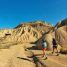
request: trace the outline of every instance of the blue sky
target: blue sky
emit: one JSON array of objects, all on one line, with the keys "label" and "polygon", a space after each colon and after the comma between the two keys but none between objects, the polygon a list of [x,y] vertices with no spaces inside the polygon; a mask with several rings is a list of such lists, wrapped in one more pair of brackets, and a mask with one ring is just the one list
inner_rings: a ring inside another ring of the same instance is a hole
[{"label": "blue sky", "polygon": [[65,18],[67,18],[67,0],[0,0],[0,28],[13,28],[19,24],[19,23],[24,22],[29,22],[37,20],[42,20],[50,23],[55,25],[58,21],[63,20]]}]

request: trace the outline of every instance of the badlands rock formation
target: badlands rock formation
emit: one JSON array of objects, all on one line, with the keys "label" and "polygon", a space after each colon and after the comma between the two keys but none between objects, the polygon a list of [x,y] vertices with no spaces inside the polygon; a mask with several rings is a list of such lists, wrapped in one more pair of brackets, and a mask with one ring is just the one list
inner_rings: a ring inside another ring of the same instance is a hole
[{"label": "badlands rock formation", "polygon": [[62,50],[65,51],[65,49],[67,54],[67,19],[63,19],[65,20],[61,21],[60,25],[57,26],[58,28],[55,33],[56,39],[61,47],[62,47]]},{"label": "badlands rock formation", "polygon": [[34,59],[32,58],[27,58],[30,57],[34,54],[32,52],[26,49],[27,48],[29,48],[35,45],[36,44],[29,44],[31,43],[35,43],[39,38],[40,40],[40,36],[41,37],[43,33],[45,33],[50,30],[53,26],[47,23],[45,23],[42,21],[37,21],[33,23],[23,23],[19,25],[13,29],[0,29],[0,67],[36,67],[35,62],[34,64]]},{"label": "badlands rock formation", "polygon": [[[63,48],[62,49],[64,52],[66,50],[67,53],[67,19],[65,19],[60,22],[56,24],[58,25],[56,25],[55,28],[58,27],[56,28],[58,29],[50,28],[52,29],[48,32],[46,32],[48,33],[43,35],[45,36],[43,36],[45,39],[47,43],[49,51],[50,50],[52,50],[52,38],[56,38],[57,42],[59,45],[59,49]],[[40,44],[41,41],[39,40],[40,41],[36,44]],[[42,47],[40,45],[37,47]]]},{"label": "badlands rock formation", "polygon": [[[53,26],[49,24],[42,21],[35,21],[37,22],[32,23],[34,22],[28,23],[23,23],[19,25],[13,29],[0,29],[0,41],[1,45],[0,43],[0,49],[2,46],[2,49],[5,45],[5,47],[8,46],[6,47],[13,45],[9,43],[13,43],[15,44],[20,43],[27,43],[25,42],[29,43],[33,43],[39,39],[42,35],[44,33],[50,30]],[[5,44],[6,42],[7,44],[8,45]]]},{"label": "badlands rock formation", "polygon": [[[56,37],[56,41],[57,40],[59,45],[64,49],[62,50],[67,50],[67,26],[66,24],[67,22],[65,18],[64,22],[59,23],[57,26],[58,27],[57,30],[54,30],[54,26],[51,26],[53,25],[47,23],[43,21],[39,21],[27,23],[23,23],[19,25],[13,29],[0,29],[0,67],[36,67],[35,62],[34,64],[34,59],[32,58],[28,58],[30,57],[34,54],[30,51],[26,49],[28,48],[31,48],[33,46],[37,45],[37,46],[40,50],[41,46],[41,41],[40,41],[43,36],[46,41],[48,46],[49,51],[50,50],[52,49],[52,38],[55,37]],[[30,43],[34,43],[35,44],[30,44]]]}]

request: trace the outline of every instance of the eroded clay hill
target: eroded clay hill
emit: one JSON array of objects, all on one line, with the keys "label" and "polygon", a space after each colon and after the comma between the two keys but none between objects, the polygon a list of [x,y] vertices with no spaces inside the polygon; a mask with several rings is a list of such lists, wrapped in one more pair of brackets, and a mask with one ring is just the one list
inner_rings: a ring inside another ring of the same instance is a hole
[{"label": "eroded clay hill", "polygon": [[[66,51],[67,53],[66,49],[67,51],[67,26],[66,22],[67,23],[66,19],[64,20],[62,21],[64,22],[58,23],[57,27],[59,27],[55,30],[53,26],[52,25],[42,21],[31,22],[29,23],[23,23],[19,25],[13,29],[0,29],[0,67],[36,67],[36,63],[35,65],[34,60],[32,57],[34,53],[34,55],[38,54],[42,54],[42,51],[38,50],[34,50],[33,51],[31,50],[26,49],[29,48],[37,44],[31,44],[29,43],[33,43],[37,41],[37,43],[40,43],[36,45],[40,45],[41,41],[39,40],[43,37],[44,37],[47,43],[48,47],[48,49],[50,49],[51,51],[52,47],[52,38],[56,37],[56,39],[58,42],[58,44],[64,49],[61,51]],[[44,61],[43,59],[40,59],[41,62],[48,67],[55,67],[53,66],[58,67],[67,67],[66,63],[67,64],[66,58],[67,60],[67,55],[65,56],[64,56],[60,54],[60,56],[56,57],[58,56],[52,56],[48,55],[48,60]],[[44,66],[40,66],[40,64],[38,64],[38,67],[46,67]],[[40,47],[41,49],[41,46]],[[47,52],[48,54],[48,51]]]},{"label": "eroded clay hill", "polygon": [[[57,42],[59,46],[59,49],[63,48],[62,49],[62,51],[67,52],[67,19],[62,20],[61,22],[57,23],[57,25],[48,32],[46,32],[48,33],[43,36],[45,39],[47,43],[49,51],[50,50],[52,50],[52,38],[55,38],[56,37]],[[40,49],[40,47],[42,46],[38,45],[39,49]],[[40,39],[39,42],[36,44],[40,44]]]},{"label": "eroded clay hill", "polygon": [[[12,45],[8,43],[29,43],[37,41],[42,35],[44,33],[48,31],[52,28],[53,28],[53,26],[45,22],[41,21],[35,21],[37,22],[23,23],[19,25],[13,29],[0,29],[0,44],[1,42],[0,46],[2,46],[0,48],[4,46],[7,46]],[[7,45],[6,45],[3,43],[7,43]]]},{"label": "eroded clay hill", "polygon": [[65,20],[61,21],[60,25],[58,25],[58,28],[55,33],[56,39],[61,47],[63,47],[62,51],[63,49],[65,51],[66,50],[67,52],[67,19],[63,19]]},{"label": "eroded clay hill", "polygon": [[51,48],[52,42],[52,38],[54,38],[55,37],[57,41],[57,42],[62,49],[62,51],[66,51],[67,53],[67,19],[62,20],[61,22],[57,23],[57,27],[56,25],[57,28],[52,31],[54,32],[50,32],[46,35],[45,39],[46,37],[47,45],[48,43],[50,50]]}]

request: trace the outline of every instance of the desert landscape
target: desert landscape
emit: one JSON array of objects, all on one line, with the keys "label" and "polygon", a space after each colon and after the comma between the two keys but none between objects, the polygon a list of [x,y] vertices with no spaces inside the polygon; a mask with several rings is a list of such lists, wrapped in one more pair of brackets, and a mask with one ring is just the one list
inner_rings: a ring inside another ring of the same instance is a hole
[{"label": "desert landscape", "polygon": [[[63,19],[65,20],[62,20],[59,22],[54,26],[53,25],[48,23],[49,22],[42,21],[26,22],[24,24],[24,22],[15,27],[16,28],[10,29],[0,29],[0,67],[67,67],[67,19]],[[42,49],[40,43],[41,45],[40,41],[42,37],[46,40],[47,45],[47,49],[46,54],[47,52],[48,59],[44,60],[42,56],[43,52],[41,49]],[[52,54],[52,38],[56,38],[56,39],[58,43],[59,56],[56,56],[56,54]],[[56,31],[55,29],[56,27]],[[36,63],[35,61],[36,59]]]}]

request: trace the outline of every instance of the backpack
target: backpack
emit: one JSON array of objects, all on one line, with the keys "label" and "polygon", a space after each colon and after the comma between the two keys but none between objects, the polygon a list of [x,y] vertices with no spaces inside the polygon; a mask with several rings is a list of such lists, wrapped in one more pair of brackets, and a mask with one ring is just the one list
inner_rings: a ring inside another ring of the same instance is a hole
[{"label": "backpack", "polygon": [[46,48],[47,48],[47,46],[46,42],[43,42],[43,47]]}]

